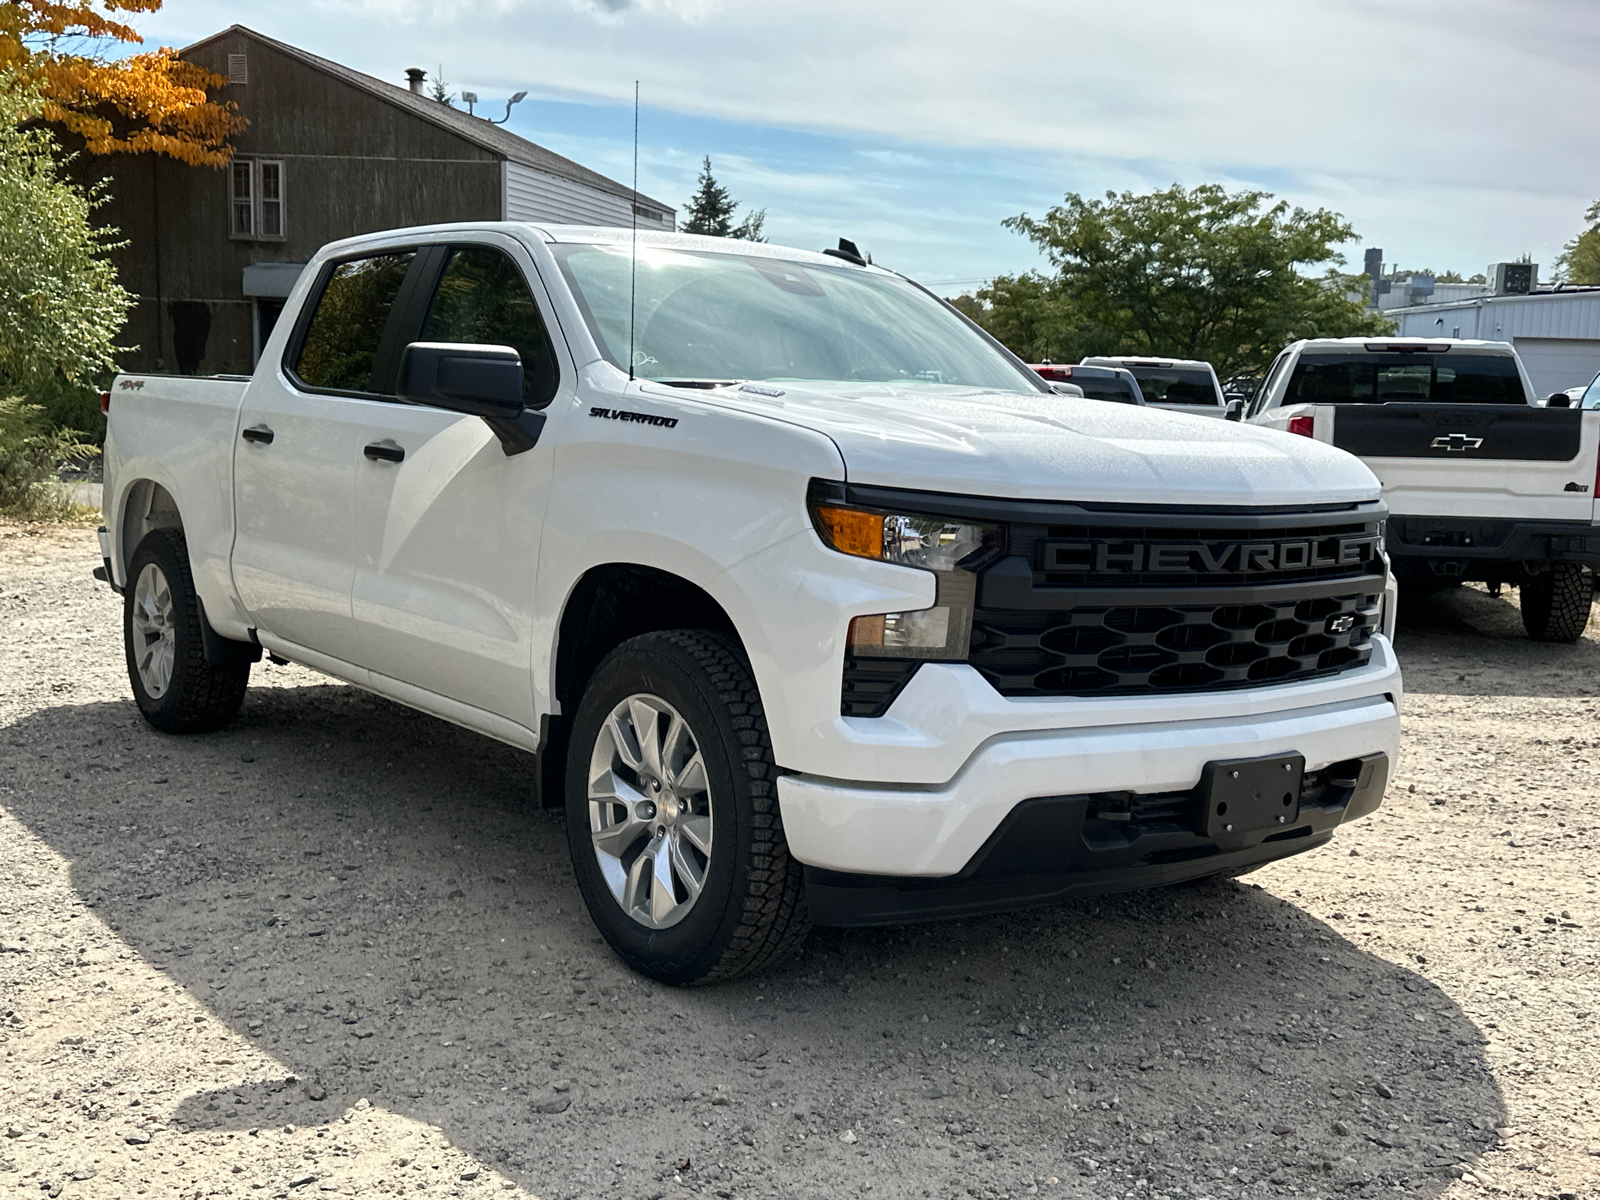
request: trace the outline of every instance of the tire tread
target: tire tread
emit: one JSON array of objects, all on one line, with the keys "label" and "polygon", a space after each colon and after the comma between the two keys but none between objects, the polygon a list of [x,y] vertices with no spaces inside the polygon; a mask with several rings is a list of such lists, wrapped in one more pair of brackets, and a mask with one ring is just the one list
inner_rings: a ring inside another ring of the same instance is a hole
[{"label": "tire tread", "polygon": [[1524,627],[1529,636],[1536,641],[1573,644],[1582,637],[1590,620],[1594,588],[1594,576],[1580,565],[1572,563],[1552,563],[1549,571],[1527,580],[1521,585],[1519,603]]}]

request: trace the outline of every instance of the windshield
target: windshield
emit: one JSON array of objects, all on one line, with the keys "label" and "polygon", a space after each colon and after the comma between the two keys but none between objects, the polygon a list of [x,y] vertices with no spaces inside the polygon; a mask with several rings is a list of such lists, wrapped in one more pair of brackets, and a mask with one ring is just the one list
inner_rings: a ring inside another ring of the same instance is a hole
[{"label": "windshield", "polygon": [[[632,344],[635,375],[661,381],[822,381],[937,384],[1015,392],[1039,392],[1022,370],[935,299],[900,279],[850,267],[831,268],[751,255],[711,253],[650,246],[638,249]],[[560,245],[551,247],[603,355],[617,367],[627,370],[631,276],[628,246]]]},{"label": "windshield", "polygon": [[1527,399],[1515,359],[1511,355],[1475,353],[1362,353],[1359,357],[1343,352],[1303,353],[1289,381],[1283,404],[1415,402],[1527,404]]},{"label": "windshield", "polygon": [[1147,402],[1218,407],[1219,399],[1211,374],[1206,371],[1194,368],[1158,367],[1133,364],[1123,364],[1137,379]]}]

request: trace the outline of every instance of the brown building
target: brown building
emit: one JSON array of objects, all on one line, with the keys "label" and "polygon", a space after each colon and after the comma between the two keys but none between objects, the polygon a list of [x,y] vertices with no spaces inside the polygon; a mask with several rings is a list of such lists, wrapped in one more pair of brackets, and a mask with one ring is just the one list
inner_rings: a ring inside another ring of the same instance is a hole
[{"label": "brown building", "polygon": [[221,171],[148,155],[79,159],[91,174],[110,176],[110,201],[99,213],[128,243],[115,254],[122,282],[139,300],[121,340],[139,347],[122,359],[126,370],[248,374],[304,262],[327,241],[389,228],[461,220],[534,220],[577,224],[628,225],[636,214],[641,229],[674,229],[675,210],[477,117],[439,103],[422,94],[422,71],[410,70],[408,87],[383,82],[237,25],[184,49],[182,56],[228,79],[215,98],[234,101],[251,124],[235,141],[235,160]]}]

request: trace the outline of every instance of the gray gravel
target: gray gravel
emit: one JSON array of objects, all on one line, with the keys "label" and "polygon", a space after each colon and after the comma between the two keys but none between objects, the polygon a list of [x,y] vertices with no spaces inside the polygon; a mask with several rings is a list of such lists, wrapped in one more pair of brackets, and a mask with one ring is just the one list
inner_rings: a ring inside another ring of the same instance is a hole
[{"label": "gray gravel", "polygon": [[1405,757],[1385,809],[1323,850],[1231,883],[1207,883],[996,918],[869,932],[817,931],[794,961],[763,977],[695,992],[663,989],[625,971],[593,932],[571,881],[560,820],[528,806],[528,756],[293,667],[260,666],[238,724],[221,734],[170,739],[139,720],[123,676],[118,600],[88,577],[97,555],[91,528],[0,526],[0,1187],[65,1196],[297,1196],[315,1193],[647,1197],[1140,1197],[1594,1195],[1600,1175],[1596,863],[1600,643],[1545,648],[1523,641],[1511,604],[1470,588],[1441,598],[1400,633],[1409,687]]}]

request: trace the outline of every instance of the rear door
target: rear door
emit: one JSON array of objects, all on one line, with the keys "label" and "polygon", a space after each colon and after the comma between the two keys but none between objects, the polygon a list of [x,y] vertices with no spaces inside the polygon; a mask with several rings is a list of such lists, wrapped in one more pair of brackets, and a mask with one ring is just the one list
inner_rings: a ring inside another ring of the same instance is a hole
[{"label": "rear door", "polygon": [[363,415],[385,338],[416,260],[415,252],[406,248],[355,257],[325,265],[280,361],[261,365],[244,397],[234,457],[236,532],[232,556],[233,582],[252,620],[261,633],[348,663],[357,657],[350,600],[354,563],[354,488],[366,433]]},{"label": "rear door", "polygon": [[[539,547],[552,470],[549,435],[529,451],[509,456],[483,420],[435,409],[372,399],[363,405],[361,445],[382,451],[360,461],[355,472],[355,560],[353,614],[358,632],[360,663],[377,674],[491,712],[526,728],[534,728],[531,625]],[[548,304],[530,256],[514,239],[484,233],[479,240],[436,247],[397,346],[413,340],[512,346],[523,359],[525,404],[541,409],[572,389],[572,371],[558,366]]]}]

